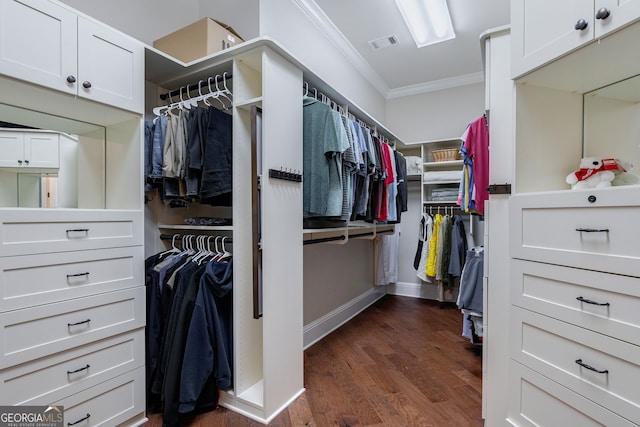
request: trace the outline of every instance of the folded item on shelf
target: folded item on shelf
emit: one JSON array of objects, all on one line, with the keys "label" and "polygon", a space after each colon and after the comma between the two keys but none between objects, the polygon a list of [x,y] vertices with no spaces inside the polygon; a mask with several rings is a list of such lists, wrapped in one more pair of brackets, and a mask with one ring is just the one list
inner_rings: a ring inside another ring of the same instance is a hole
[{"label": "folded item on shelf", "polygon": [[204,217],[189,217],[184,219],[184,222],[189,225],[208,226],[225,226],[232,225],[232,220],[228,218]]},{"label": "folded item on shelf", "polygon": [[421,157],[417,156],[405,156],[407,169],[407,175],[420,175],[422,172],[422,161]]},{"label": "folded item on shelf", "polygon": [[454,181],[459,181],[461,178],[461,170],[448,170],[446,171],[429,171],[424,173],[424,181],[427,182]]}]

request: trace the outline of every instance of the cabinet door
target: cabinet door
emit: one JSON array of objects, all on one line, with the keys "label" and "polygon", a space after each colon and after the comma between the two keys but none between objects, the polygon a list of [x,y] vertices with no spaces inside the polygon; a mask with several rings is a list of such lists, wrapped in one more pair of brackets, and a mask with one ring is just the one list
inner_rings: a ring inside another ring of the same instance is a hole
[{"label": "cabinet door", "polygon": [[24,155],[23,149],[24,145],[24,136],[22,132],[12,132],[0,132],[0,167],[18,167],[22,166]]},{"label": "cabinet door", "polygon": [[37,133],[26,133],[24,139],[24,157],[25,166],[37,168],[59,168],[59,137],[57,134]]},{"label": "cabinet door", "polygon": [[75,82],[77,66],[77,29],[76,15],[65,9],[47,0],[0,0],[0,73],[19,79],[31,82],[58,90],[74,94],[77,92]]},{"label": "cabinet door", "polygon": [[596,12],[603,8],[609,10],[609,16],[605,19],[595,19],[595,36],[600,37],[609,32],[636,21],[640,18],[640,0],[596,0],[595,5]]},{"label": "cabinet door", "polygon": [[142,112],[144,100],[143,88],[144,76],[144,47],[141,43],[112,29],[80,17],[78,21],[78,95],[87,98],[133,111]]},{"label": "cabinet door", "polygon": [[[512,40],[512,76],[517,77],[562,55],[593,39],[594,35],[594,0],[568,0],[560,2],[553,0],[513,0],[511,4]],[[583,30],[576,30],[575,26],[580,19],[586,20],[587,27]]]}]

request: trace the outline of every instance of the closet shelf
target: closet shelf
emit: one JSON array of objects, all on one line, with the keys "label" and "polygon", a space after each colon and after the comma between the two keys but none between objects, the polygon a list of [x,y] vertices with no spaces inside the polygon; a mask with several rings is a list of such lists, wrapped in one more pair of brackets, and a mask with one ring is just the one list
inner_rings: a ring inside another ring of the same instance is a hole
[{"label": "closet shelf", "polygon": [[424,162],[423,165],[432,168],[439,167],[439,166],[443,167],[447,167],[459,165],[462,166],[463,164],[463,160],[450,160],[452,161],[432,162]]},{"label": "closet shelf", "polygon": [[363,222],[351,222],[344,227],[317,229],[303,229],[303,245],[319,243],[345,244],[351,239],[362,239],[373,240],[377,235],[385,233],[393,233],[395,229],[395,224],[374,224]]},{"label": "closet shelf", "polygon": [[201,226],[182,224],[184,225],[160,224],[158,226],[159,229],[174,230],[181,230],[206,231],[233,231],[233,226]]},{"label": "closet shelf", "polygon": [[458,180],[446,180],[441,181],[424,181],[423,184],[426,185],[448,184],[458,184],[462,181]]},{"label": "closet shelf", "polygon": [[252,98],[235,104],[238,109],[247,110],[247,111],[251,109],[251,107],[256,106],[260,108],[262,108],[262,96]]}]

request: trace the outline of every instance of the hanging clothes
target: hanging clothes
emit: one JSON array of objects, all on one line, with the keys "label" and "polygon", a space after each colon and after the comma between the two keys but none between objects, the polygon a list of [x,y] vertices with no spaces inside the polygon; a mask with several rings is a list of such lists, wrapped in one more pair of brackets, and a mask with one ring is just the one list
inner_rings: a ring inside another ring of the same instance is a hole
[{"label": "hanging clothes", "polygon": [[152,120],[145,122],[145,192],[158,188],[163,202],[172,207],[187,207],[192,201],[217,206],[231,206],[232,186],[232,118],[229,113],[210,107],[192,107],[188,110],[182,109],[175,113],[169,110]]},{"label": "hanging clothes", "polygon": [[342,154],[350,147],[345,130],[339,117],[335,116],[330,107],[314,98],[305,97],[303,106],[303,217],[331,217],[340,218],[342,214],[343,189],[342,178]]},{"label": "hanging clothes", "polygon": [[464,208],[466,212],[476,212],[484,216],[484,202],[488,199],[489,171],[489,132],[487,122],[485,116],[481,116],[468,125],[465,131],[461,137],[462,141],[460,151],[463,156],[463,162],[466,169],[463,174],[461,185],[461,190],[460,205]]},{"label": "hanging clothes", "polygon": [[208,410],[217,407],[219,388],[230,388],[232,381],[231,351],[232,345],[232,267],[231,258],[221,259],[212,258],[206,253],[173,250],[150,256],[145,261],[146,273],[148,326],[146,343],[147,365],[147,399],[150,409],[163,411],[163,426],[179,426],[182,414],[194,411]]},{"label": "hanging clothes", "polygon": [[[421,221],[420,234],[418,248],[419,246],[419,259],[417,267],[417,277],[426,282],[431,282],[431,280],[426,274],[429,255],[430,241],[433,234],[433,227],[434,223],[431,215],[423,213]],[[418,257],[418,253],[416,253],[416,257]]]}]

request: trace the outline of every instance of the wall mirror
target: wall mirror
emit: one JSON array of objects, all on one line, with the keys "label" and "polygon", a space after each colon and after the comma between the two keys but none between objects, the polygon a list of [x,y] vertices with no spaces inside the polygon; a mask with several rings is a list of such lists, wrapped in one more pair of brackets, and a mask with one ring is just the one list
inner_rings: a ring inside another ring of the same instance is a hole
[{"label": "wall mirror", "polygon": [[106,132],[104,127],[0,103],[0,207],[49,208],[67,208],[103,209],[105,205],[105,141]]},{"label": "wall mirror", "polygon": [[640,76],[635,76],[584,94],[584,156],[595,156],[603,158],[615,158],[633,165],[630,172],[640,176]]}]

